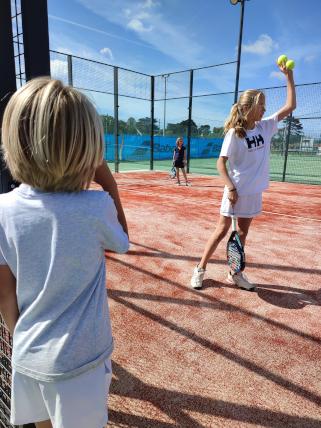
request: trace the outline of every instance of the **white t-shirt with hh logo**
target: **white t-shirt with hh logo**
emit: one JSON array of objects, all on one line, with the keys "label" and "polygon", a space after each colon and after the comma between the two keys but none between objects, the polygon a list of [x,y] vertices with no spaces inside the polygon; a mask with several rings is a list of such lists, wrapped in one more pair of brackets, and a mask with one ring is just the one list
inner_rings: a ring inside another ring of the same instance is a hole
[{"label": "white t-shirt with hh logo", "polygon": [[268,188],[269,184],[269,170],[270,148],[271,139],[277,131],[277,113],[270,117],[256,123],[255,128],[248,130],[245,138],[238,138],[233,127],[228,131],[224,139],[221,151],[220,156],[228,157],[229,163],[229,175],[236,187],[239,195],[249,195],[259,193]]}]

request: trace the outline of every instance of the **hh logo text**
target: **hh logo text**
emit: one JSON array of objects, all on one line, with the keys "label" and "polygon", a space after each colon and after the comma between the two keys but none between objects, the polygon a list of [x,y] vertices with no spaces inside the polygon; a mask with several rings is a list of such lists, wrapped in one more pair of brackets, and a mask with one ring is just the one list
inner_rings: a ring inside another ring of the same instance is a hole
[{"label": "hh logo text", "polygon": [[245,138],[248,146],[248,149],[252,151],[254,149],[264,148],[264,140],[261,134],[258,135],[256,135],[250,138],[247,137]]}]

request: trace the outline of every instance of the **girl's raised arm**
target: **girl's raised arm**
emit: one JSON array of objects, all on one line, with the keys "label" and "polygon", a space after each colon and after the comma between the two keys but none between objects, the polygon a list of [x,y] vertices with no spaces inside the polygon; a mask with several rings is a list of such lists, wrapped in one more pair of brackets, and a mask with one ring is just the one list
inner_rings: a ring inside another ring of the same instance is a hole
[{"label": "girl's raised arm", "polygon": [[292,70],[288,69],[283,65],[279,66],[279,67],[282,72],[286,76],[287,82],[287,97],[285,105],[277,112],[278,120],[279,121],[283,120],[286,117],[296,108],[296,95],[293,74]]}]

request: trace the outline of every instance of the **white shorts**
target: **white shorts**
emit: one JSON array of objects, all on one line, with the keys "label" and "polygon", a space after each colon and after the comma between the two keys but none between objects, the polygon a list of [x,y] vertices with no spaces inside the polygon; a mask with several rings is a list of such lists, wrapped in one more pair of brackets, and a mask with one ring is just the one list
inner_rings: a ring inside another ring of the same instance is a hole
[{"label": "white shorts", "polygon": [[96,367],[78,376],[54,382],[43,382],[24,375],[13,370],[12,375],[11,418],[10,422],[15,425],[20,425],[48,420],[50,419],[54,428],[102,428],[106,426],[108,419],[108,413],[107,402],[112,373],[111,360],[109,358]]},{"label": "white shorts", "polygon": [[244,195],[239,197],[236,203],[233,207],[228,199],[228,189],[225,187],[222,199],[220,214],[224,216],[230,217],[234,215],[239,218],[252,218],[261,214],[262,208],[262,193],[258,193],[253,195]]}]

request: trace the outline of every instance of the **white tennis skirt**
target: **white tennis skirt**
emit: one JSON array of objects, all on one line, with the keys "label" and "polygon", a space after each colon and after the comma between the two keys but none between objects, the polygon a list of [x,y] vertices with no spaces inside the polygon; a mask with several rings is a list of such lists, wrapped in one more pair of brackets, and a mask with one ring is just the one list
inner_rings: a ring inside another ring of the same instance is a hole
[{"label": "white tennis skirt", "polygon": [[235,205],[233,207],[228,198],[228,189],[225,187],[222,199],[220,214],[224,216],[230,217],[234,215],[239,218],[252,218],[257,216],[261,214],[262,208],[262,193],[259,193],[251,195],[240,195]]}]

